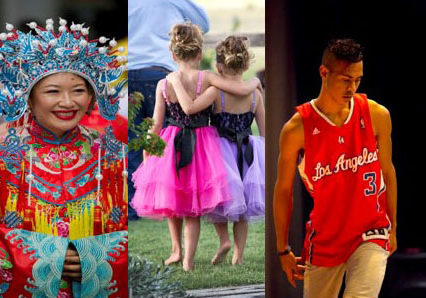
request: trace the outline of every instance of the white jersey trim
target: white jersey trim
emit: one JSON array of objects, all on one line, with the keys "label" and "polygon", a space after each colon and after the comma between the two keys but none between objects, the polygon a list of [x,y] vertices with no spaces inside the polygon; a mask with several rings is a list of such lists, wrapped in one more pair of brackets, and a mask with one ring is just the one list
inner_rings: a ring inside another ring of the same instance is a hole
[{"label": "white jersey trim", "polygon": [[[336,126],[336,124],[334,123],[325,115],[317,108],[314,102],[314,100],[313,98],[310,102],[311,105],[317,114],[321,117],[328,123],[333,126]],[[353,114],[354,108],[354,103],[353,96],[350,101],[350,112],[347,118],[344,123],[344,125],[348,123],[350,120]]]}]

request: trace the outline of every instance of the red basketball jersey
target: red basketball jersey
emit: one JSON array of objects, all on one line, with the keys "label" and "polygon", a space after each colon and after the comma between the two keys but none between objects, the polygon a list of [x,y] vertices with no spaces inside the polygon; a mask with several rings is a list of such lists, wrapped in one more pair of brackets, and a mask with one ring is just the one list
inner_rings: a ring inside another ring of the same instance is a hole
[{"label": "red basketball jersey", "polygon": [[298,168],[306,187],[314,199],[314,207],[310,215],[310,220],[307,224],[307,233],[305,239],[305,256],[313,265],[324,266],[333,266],[343,263],[363,241],[372,241],[386,248],[390,223],[386,215],[386,187],[383,180],[378,154],[377,145],[372,126],[367,97],[363,94],[356,94],[351,101],[350,112],[344,124],[340,128],[334,124],[316,108],[312,101],[297,107],[297,111],[301,116],[303,121],[305,146],[304,157]]}]

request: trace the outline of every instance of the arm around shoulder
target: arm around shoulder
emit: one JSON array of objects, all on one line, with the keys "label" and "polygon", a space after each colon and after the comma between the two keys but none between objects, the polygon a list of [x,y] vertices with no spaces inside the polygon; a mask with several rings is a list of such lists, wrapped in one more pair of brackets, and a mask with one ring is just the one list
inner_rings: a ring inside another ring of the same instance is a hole
[{"label": "arm around shoulder", "polygon": [[212,85],[220,89],[237,96],[246,96],[250,94],[260,85],[261,85],[260,80],[256,77],[244,82],[239,82],[228,80],[213,72],[209,71],[205,71],[205,78],[210,86]]}]

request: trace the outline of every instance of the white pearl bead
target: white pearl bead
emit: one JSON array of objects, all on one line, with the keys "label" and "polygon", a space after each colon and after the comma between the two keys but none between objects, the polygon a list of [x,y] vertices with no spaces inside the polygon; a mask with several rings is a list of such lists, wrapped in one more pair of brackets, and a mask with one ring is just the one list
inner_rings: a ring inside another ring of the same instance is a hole
[{"label": "white pearl bead", "polygon": [[51,40],[50,40],[48,44],[52,47],[56,45],[57,44],[57,40],[53,40],[55,39]]},{"label": "white pearl bead", "polygon": [[53,19],[51,18],[50,18],[46,20],[46,25],[53,25],[54,23]]},{"label": "white pearl bead", "polygon": [[7,39],[7,34],[5,33],[0,33],[0,40],[4,40],[3,41]]},{"label": "white pearl bead", "polygon": [[128,177],[128,171],[124,170],[122,172],[122,176],[124,177]]},{"label": "white pearl bead", "polygon": [[33,21],[34,22],[31,22],[27,24],[31,29],[35,29],[37,27],[37,23]]},{"label": "white pearl bead", "polygon": [[94,177],[97,178],[95,179],[99,181],[103,179],[103,175],[102,174],[98,174]]},{"label": "white pearl bead", "polygon": [[19,97],[23,95],[23,91],[21,90],[16,90],[15,93],[16,96]]},{"label": "white pearl bead", "polygon": [[125,98],[125,92],[121,91],[119,94],[119,97],[123,98],[124,96]]},{"label": "white pearl bead", "polygon": [[80,43],[80,45],[84,47],[87,46],[88,42],[85,40],[81,40]]},{"label": "white pearl bead", "polygon": [[65,19],[59,18],[60,19],[59,23],[61,26],[65,26],[67,23],[67,21]]},{"label": "white pearl bead", "polygon": [[10,31],[14,29],[14,26],[12,24],[6,23],[6,30]]},{"label": "white pearl bead", "polygon": [[81,32],[83,35],[88,35],[89,33],[89,29],[87,28],[83,28],[82,27]]},{"label": "white pearl bead", "polygon": [[117,44],[116,40],[114,39],[112,39],[109,43],[109,44],[111,47],[115,47]]},{"label": "white pearl bead", "polygon": [[104,43],[106,43],[108,39],[106,37],[102,36],[99,38],[99,42],[103,44]]},{"label": "white pearl bead", "polygon": [[71,30],[74,31],[76,30],[76,25],[73,23],[70,27]]},{"label": "white pearl bead", "polygon": [[32,174],[28,174],[26,177],[28,181],[30,181],[34,180],[34,175]]},{"label": "white pearl bead", "polygon": [[105,54],[107,50],[105,47],[101,47],[98,49],[100,54]]},{"label": "white pearl bead", "polygon": [[125,48],[123,47],[119,47],[118,50],[120,52],[124,52],[125,50]]}]

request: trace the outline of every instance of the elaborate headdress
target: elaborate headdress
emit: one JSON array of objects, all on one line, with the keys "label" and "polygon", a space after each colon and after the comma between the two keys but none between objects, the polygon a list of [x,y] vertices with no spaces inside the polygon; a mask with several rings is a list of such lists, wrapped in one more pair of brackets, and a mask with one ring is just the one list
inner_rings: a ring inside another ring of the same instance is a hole
[{"label": "elaborate headdress", "polygon": [[[113,120],[119,108],[119,98],[125,96],[122,90],[126,83],[125,79],[119,79],[126,66],[121,63],[126,61],[126,57],[113,55],[118,51],[122,51],[124,49],[112,50],[117,44],[114,39],[110,40],[108,45],[97,47],[98,43],[105,44],[108,40],[105,36],[95,40],[88,39],[89,28],[82,27],[85,24],[73,24],[68,29],[66,20],[60,18],[58,32],[54,33],[53,19],[46,20],[46,29],[32,22],[27,25],[32,29],[27,34],[15,29],[13,25],[6,24],[7,33],[0,33],[0,115],[4,115],[7,122],[18,120],[26,110],[28,97],[33,86],[43,78],[51,74],[61,72],[69,72],[74,73],[86,79],[92,86],[96,94],[100,114],[107,120]],[[110,83],[118,80],[113,88]]]}]

